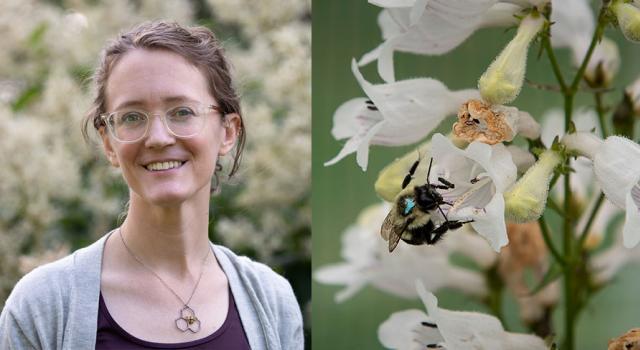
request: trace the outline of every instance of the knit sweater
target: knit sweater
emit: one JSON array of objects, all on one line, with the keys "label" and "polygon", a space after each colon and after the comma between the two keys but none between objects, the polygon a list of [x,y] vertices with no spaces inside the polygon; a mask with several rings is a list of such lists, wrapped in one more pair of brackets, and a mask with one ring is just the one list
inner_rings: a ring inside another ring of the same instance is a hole
[{"label": "knit sweater", "polygon": [[[91,245],[55,262],[41,266],[24,276],[15,286],[0,315],[0,349],[67,349],[72,350],[95,349],[100,286],[101,263],[105,243],[109,233]],[[227,278],[236,302],[239,314],[251,348],[255,350],[291,350],[304,349],[301,312],[289,282],[274,272],[267,266],[236,255],[225,247],[211,244],[214,253]]]}]

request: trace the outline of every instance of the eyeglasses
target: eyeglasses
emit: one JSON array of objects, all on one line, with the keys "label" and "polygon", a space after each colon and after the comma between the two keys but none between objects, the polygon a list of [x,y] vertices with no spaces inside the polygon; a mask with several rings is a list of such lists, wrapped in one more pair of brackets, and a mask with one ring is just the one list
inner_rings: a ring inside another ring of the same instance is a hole
[{"label": "eyeglasses", "polygon": [[[205,118],[210,110],[222,113],[220,107],[212,105],[205,106],[199,103],[185,103],[177,107],[171,108],[162,115],[163,122],[167,130],[173,135],[179,138],[189,138],[197,135],[203,129]],[[139,141],[147,135],[150,127],[151,113],[140,109],[124,109],[119,111],[101,115],[101,118],[106,125],[112,136],[118,141],[124,143],[133,143]]]}]

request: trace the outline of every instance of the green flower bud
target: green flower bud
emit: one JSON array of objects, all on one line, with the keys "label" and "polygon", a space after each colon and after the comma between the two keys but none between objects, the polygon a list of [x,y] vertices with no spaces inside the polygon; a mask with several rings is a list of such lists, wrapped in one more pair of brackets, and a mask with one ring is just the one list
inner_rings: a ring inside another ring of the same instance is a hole
[{"label": "green flower bud", "polygon": [[478,85],[482,98],[487,102],[494,104],[506,104],[514,100],[518,95],[521,89],[523,83],[526,65],[526,61],[529,45],[543,26],[544,22],[544,18],[537,13],[533,12],[525,17],[521,22],[516,35],[509,43],[492,63],[484,74],[480,77]]},{"label": "green flower bud", "polygon": [[536,163],[504,194],[505,202],[505,217],[510,221],[521,223],[537,220],[543,213],[545,209],[549,190],[549,185],[554,173],[554,169],[562,162],[563,158],[557,151],[550,149],[542,153]]},{"label": "green flower bud", "polygon": [[611,8],[618,22],[618,24],[625,38],[633,42],[640,42],[640,9],[631,3],[626,3],[622,1],[618,0],[611,5]]}]

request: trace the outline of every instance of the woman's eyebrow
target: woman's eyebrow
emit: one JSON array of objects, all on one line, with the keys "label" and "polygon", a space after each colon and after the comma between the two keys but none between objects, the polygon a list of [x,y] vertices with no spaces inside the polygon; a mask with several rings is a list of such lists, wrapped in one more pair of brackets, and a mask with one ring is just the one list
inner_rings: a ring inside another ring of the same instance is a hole
[{"label": "woman's eyebrow", "polygon": [[[173,96],[170,96],[162,98],[162,102],[166,104],[174,103],[179,102],[197,102],[197,100],[184,95],[177,95]],[[143,100],[128,100],[118,105],[115,109],[116,110],[128,107],[135,106],[146,106],[147,102]]]}]

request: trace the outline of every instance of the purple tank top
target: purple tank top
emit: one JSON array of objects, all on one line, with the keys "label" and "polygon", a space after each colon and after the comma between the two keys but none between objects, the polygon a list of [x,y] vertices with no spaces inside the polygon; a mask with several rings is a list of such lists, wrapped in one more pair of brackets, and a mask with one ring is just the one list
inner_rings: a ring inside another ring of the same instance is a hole
[{"label": "purple tank top", "polygon": [[101,292],[99,298],[98,320],[96,344],[96,350],[109,350],[148,349],[191,349],[195,350],[214,349],[236,349],[241,350],[250,349],[235,303],[233,296],[229,289],[229,305],[226,319],[220,328],[210,335],[200,339],[192,341],[180,343],[157,343],[145,341],[135,337],[128,333],[119,325],[115,321],[110,314],[107,308]]}]

